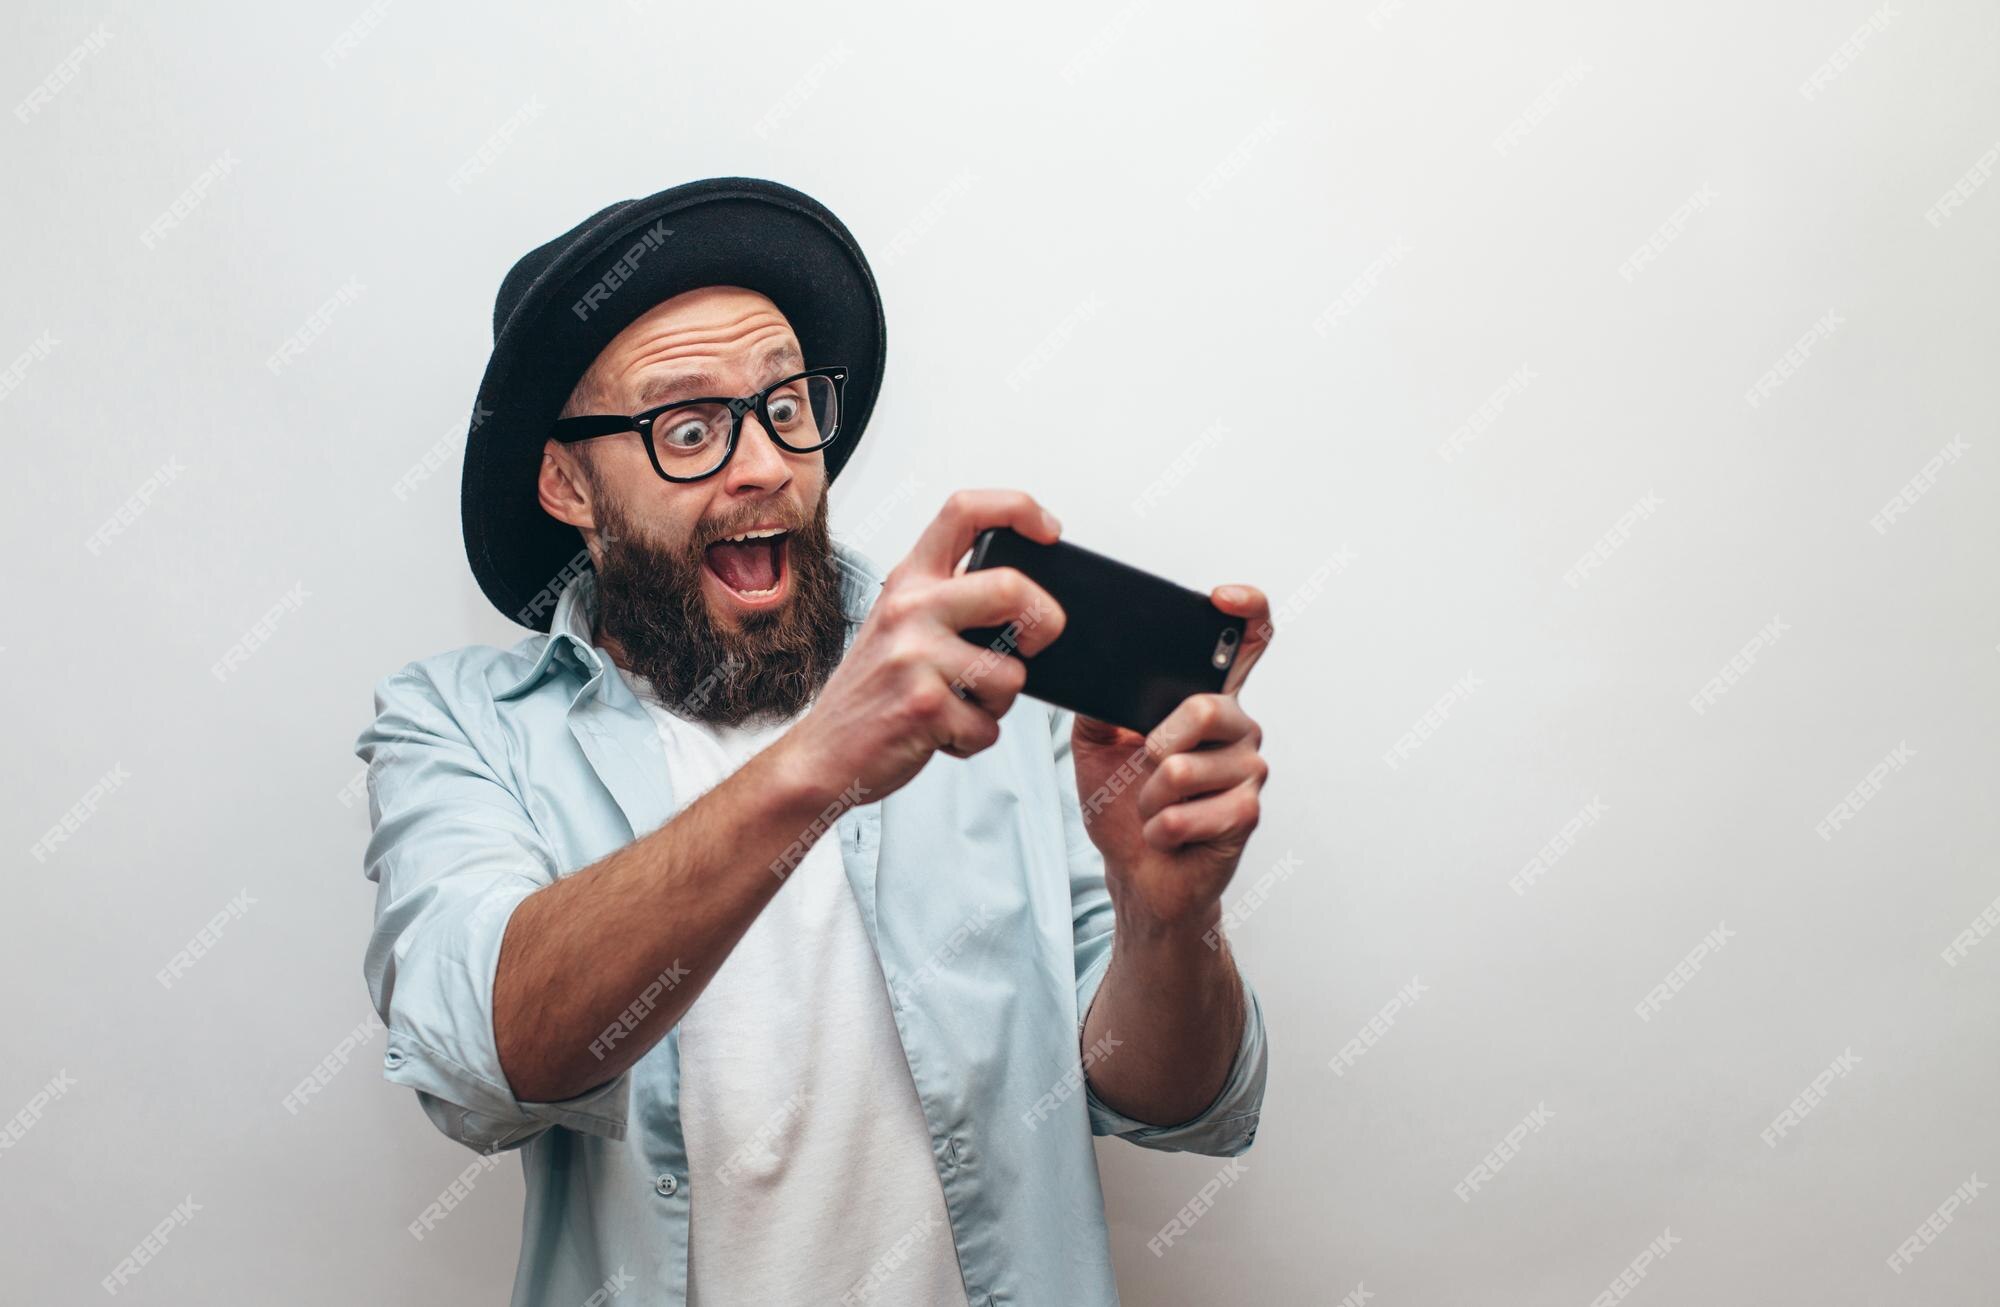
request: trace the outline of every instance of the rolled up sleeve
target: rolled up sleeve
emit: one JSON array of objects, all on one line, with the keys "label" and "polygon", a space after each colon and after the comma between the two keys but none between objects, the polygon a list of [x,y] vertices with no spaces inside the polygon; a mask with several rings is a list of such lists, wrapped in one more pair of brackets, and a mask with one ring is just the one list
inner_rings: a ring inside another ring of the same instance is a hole
[{"label": "rolled up sleeve", "polygon": [[366,875],[378,885],[374,923],[363,966],[371,997],[387,1030],[384,1078],[415,1090],[425,1113],[445,1135],[484,1153],[517,1146],[554,1125],[622,1139],[627,1119],[629,1072],[574,1099],[556,1103],[526,1103],[513,1094],[500,1064],[493,1022],[493,983],[506,926],[516,904],[559,877],[558,863],[518,798],[475,748],[428,677],[414,664],[375,686],[376,720],[357,738],[356,753],[366,763],[373,830],[364,858]]},{"label": "rolled up sleeve", "polygon": [[[1093,1134],[1116,1136],[1148,1148],[1228,1157],[1239,1155],[1250,1147],[1257,1131],[1267,1075],[1266,1037],[1259,999],[1239,965],[1238,974],[1246,998],[1244,1028],[1227,1080],[1215,1099],[1198,1116],[1174,1124],[1150,1124],[1125,1116],[1101,1101],[1085,1078],[1085,1096]],[[1115,918],[1105,881],[1102,857],[1086,833],[1077,792],[1070,737],[1075,714],[1065,709],[1050,709],[1058,793],[1062,808],[1070,879],[1076,968],[1078,1039],[1111,960]]]}]

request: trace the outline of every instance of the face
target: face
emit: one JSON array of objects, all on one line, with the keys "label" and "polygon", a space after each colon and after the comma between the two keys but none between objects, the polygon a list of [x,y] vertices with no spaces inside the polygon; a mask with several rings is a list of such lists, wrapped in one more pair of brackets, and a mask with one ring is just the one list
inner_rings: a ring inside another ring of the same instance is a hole
[{"label": "face", "polygon": [[[581,529],[598,572],[598,639],[622,666],[647,678],[659,699],[687,717],[733,723],[760,712],[789,716],[805,706],[839,657],[845,627],[826,523],[827,489],[823,450],[800,455],[775,444],[754,412],[745,414],[735,453],[722,470],[698,482],[669,482],[658,476],[636,431],[545,450],[538,491],[546,512]],[[805,367],[797,338],[770,299],[743,288],[710,286],[658,304],[614,338],[583,378],[567,412],[634,413],[684,397],[746,395]],[[673,440],[671,426],[661,426],[655,439]],[[778,398],[773,397],[774,418],[784,421]]]}]

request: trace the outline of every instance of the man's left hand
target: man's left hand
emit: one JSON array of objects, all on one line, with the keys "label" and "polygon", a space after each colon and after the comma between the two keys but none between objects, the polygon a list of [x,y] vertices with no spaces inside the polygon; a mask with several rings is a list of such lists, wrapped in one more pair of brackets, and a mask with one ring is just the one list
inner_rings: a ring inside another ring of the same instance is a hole
[{"label": "man's left hand", "polygon": [[1216,587],[1210,598],[1221,611],[1246,618],[1244,642],[1220,692],[1189,696],[1148,735],[1081,715],[1075,717],[1071,743],[1079,797],[1088,835],[1104,857],[1108,890],[1122,922],[1169,928],[1209,929],[1219,917],[1219,902],[1260,816],[1260,792],[1269,770],[1260,753],[1262,730],[1238,703],[1237,692],[1272,637],[1268,601],[1260,589],[1241,585]]}]

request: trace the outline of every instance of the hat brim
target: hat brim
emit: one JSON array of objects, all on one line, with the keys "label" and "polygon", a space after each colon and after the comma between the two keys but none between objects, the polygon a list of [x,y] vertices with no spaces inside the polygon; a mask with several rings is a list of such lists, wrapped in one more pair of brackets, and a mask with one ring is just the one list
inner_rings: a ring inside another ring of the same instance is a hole
[{"label": "hat brim", "polygon": [[590,564],[577,528],[549,517],[538,502],[537,479],[548,432],[583,372],[617,333],[661,301],[710,284],[743,286],[768,296],[789,321],[809,367],[844,365],[849,371],[843,395],[843,435],[823,454],[829,482],[853,456],[880,390],[887,331],[874,277],[851,234],[825,207],[797,190],[760,179],[718,177],[605,209],[571,237],[535,277],[499,328],[468,433],[461,489],[461,519],[468,560],[483,593],[509,620],[546,632],[562,589]]}]

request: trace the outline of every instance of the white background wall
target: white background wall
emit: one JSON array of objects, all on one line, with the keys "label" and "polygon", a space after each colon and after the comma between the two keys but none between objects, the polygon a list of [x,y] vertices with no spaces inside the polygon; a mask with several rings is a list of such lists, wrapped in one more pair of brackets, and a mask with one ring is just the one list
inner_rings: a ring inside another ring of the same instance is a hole
[{"label": "white background wall", "polygon": [[[520,636],[475,590],[457,534],[458,455],[500,276],[517,255],[611,200],[722,172],[774,176],[823,198],[872,252],[890,313],[889,376],[866,443],[834,494],[836,529],[882,514],[865,547],[892,564],[954,486],[1020,485],[1056,509],[1070,537],[1198,586],[1247,579],[1282,601],[1280,638],[1245,693],[1275,768],[1237,893],[1293,855],[1235,934],[1273,1026],[1268,1115],[1240,1182],[1163,1258],[1146,1243],[1219,1167],[1215,1160],[1101,1149],[1123,1289],[1134,1304],[1335,1303],[1362,1284],[1375,1305],[1588,1303],[1666,1230],[1676,1239],[1630,1302],[1988,1303],[2000,1264],[2000,1200],[1973,1201],[1900,1276],[1884,1262],[1967,1178],[2000,1179],[1995,942],[1940,956],[2000,893],[1994,793],[2000,614],[1994,583],[2000,183],[1975,175],[2000,140],[1991,4],[1370,5],[698,6],[601,2],[553,7],[13,6],[0,45],[5,257],[0,380],[12,605],[0,649],[7,727],[0,1121],[29,1111],[0,1157],[7,1300],[78,1302],[187,1196],[200,1208],[120,1297],[139,1302],[500,1302],[511,1282],[521,1182],[503,1166],[421,1244],[404,1227],[471,1161],[379,1076],[379,1034],[297,1115],[280,1101],[370,1015],[359,967],[371,906],[353,745],[375,679],[418,655]],[[1453,1188],[1538,1105],[1549,1121],[1469,1203]],[[1859,1061],[1775,1148],[1759,1132],[1848,1050]],[[298,361],[275,377],[264,362],[330,295],[360,286]],[[1909,759],[1830,840],[1814,829],[1899,744]],[[1730,935],[1650,1021],[1634,1007],[1719,925]],[[1524,895],[1508,883],[1594,799],[1604,812]],[[1413,978],[1423,993],[1338,1077],[1328,1063]],[[176,985],[154,975],[244,892],[253,900]],[[304,596],[226,682],[209,669],[295,586]],[[1689,701],[1775,618],[1783,631],[1705,712]],[[31,848],[115,768],[125,776],[52,854]],[[1956,439],[1964,445],[1886,532],[1868,523]],[[1647,495],[1657,503],[1577,586],[1564,576]],[[149,248],[140,234],[225,156],[205,197]],[[1441,725],[1391,767],[1394,745],[1469,676]],[[1825,316],[1806,360],[1753,405],[1748,394]],[[85,542],[136,496],[142,511],[95,552]],[[1665,225],[1680,231],[1632,277],[1619,269]],[[1818,88],[1800,89],[1860,30],[1859,52]],[[1940,222],[1925,215],[1968,172],[1970,197]]]}]

